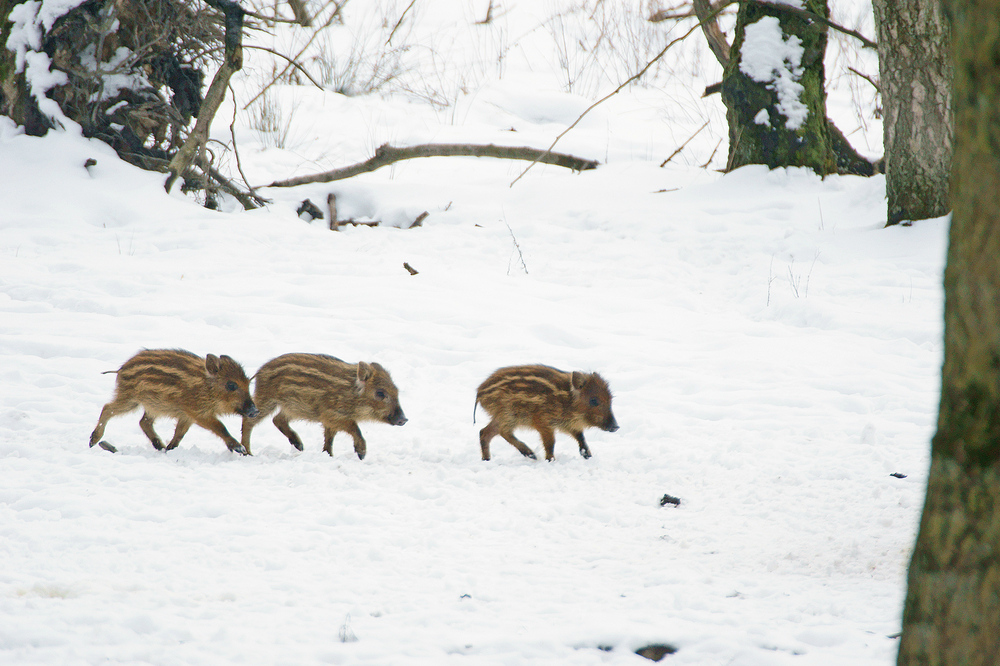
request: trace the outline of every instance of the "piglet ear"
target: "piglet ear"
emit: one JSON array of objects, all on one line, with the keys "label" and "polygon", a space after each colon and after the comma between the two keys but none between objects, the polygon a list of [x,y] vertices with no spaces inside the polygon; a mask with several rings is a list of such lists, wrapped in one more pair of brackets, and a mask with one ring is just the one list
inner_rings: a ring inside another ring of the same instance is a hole
[{"label": "piglet ear", "polygon": [[205,361],[205,367],[209,374],[214,375],[218,374],[221,366],[219,358],[213,354],[207,354]]},{"label": "piglet ear", "polygon": [[374,372],[374,371],[371,365],[362,361],[357,364],[357,377],[359,384],[363,384],[370,380]]},{"label": "piglet ear", "polygon": [[573,390],[578,390],[582,389],[590,378],[590,375],[577,371],[572,372],[571,385]]}]

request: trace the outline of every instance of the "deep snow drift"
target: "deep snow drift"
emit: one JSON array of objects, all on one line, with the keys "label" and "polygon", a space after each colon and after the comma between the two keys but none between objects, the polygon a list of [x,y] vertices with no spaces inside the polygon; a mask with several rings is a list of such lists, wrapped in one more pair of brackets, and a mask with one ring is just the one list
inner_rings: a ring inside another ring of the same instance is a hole
[{"label": "deep snow drift", "polygon": [[[937,400],[946,219],[884,230],[884,181],[748,167],[727,175],[700,168],[720,135],[691,144],[698,157],[658,164],[702,123],[667,124],[668,94],[639,88],[600,106],[558,149],[602,159],[601,168],[580,174],[539,166],[510,188],[525,164],[460,158],[412,161],[343,183],[262,192],[275,201],[264,210],[209,212],[179,193],[164,194],[161,176],[123,165],[108,147],[68,131],[31,139],[0,118],[0,662],[16,664],[551,664],[646,663],[631,650],[657,641],[678,647],[670,664],[893,664],[908,557],[920,509]],[[144,346],[231,355],[252,371],[279,353],[305,351],[379,362],[392,372],[409,422],[401,428],[362,423],[369,455],[359,462],[344,434],[335,439],[333,459],[321,452],[321,428],[300,423],[306,451],[298,454],[267,420],[254,431],[254,457],[232,455],[215,435],[193,427],[176,452],[156,453],[138,428],[139,412],[110,422],[106,435],[120,453],[87,448],[87,439],[115,383],[110,371]],[[236,124],[245,171],[255,184],[362,160],[377,144],[464,140],[507,143],[545,147],[589,102],[511,67],[502,80],[481,86],[445,112],[409,98],[349,97],[286,85],[275,98],[294,111],[296,140],[271,149],[243,119]],[[571,437],[558,435],[554,463],[529,461],[497,438],[491,463],[481,462],[473,410],[475,387],[497,366],[532,362],[603,373],[614,391],[618,433],[587,432],[594,458],[582,460]],[[337,233],[295,217],[298,201],[323,201],[335,191],[345,214],[402,225],[428,210],[420,229],[348,227]],[[233,105],[220,112],[215,136],[226,142]],[[680,506],[659,506],[664,493],[681,498]]]}]

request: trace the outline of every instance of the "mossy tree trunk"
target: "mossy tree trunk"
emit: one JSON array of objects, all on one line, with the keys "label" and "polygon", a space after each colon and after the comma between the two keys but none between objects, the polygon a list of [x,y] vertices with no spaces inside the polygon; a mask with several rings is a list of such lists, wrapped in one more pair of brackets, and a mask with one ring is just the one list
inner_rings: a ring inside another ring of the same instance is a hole
[{"label": "mossy tree trunk", "polygon": [[[837,164],[826,119],[824,58],[827,40],[827,28],[821,24],[784,10],[777,4],[742,2],[738,11],[735,36],[723,81],[722,97],[727,110],[730,137],[729,169],[751,164],[762,164],[774,168],[781,166],[805,166],[823,175],[837,172]],[[779,65],[769,76],[758,67],[763,55],[754,46],[760,43],[761,28],[772,28],[776,22],[780,29],[782,50],[794,55],[790,58],[777,58]],[[825,18],[829,15],[826,0],[805,0],[804,9]]]},{"label": "mossy tree trunk", "polygon": [[949,185],[952,151],[951,89],[953,76],[950,47],[950,28],[940,0],[873,0],[873,9],[878,36],[880,75],[884,113],[884,139],[886,162],[887,224],[892,225],[907,220],[917,220],[943,216],[950,210]]},{"label": "mossy tree trunk", "polygon": [[1000,259],[1000,208],[996,207],[1000,184],[1000,4],[992,0],[948,0],[953,22],[955,148],[952,171],[952,218],[945,278],[945,331],[942,388],[937,431],[933,439],[926,501],[910,567],[898,664],[902,665],[995,665],[1000,654]]}]

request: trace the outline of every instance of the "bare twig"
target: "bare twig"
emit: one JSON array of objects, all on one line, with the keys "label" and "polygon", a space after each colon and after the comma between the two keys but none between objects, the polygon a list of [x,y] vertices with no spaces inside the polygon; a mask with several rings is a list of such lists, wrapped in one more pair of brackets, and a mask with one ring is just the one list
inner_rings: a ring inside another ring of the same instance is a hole
[{"label": "bare twig", "polygon": [[684,142],[666,159],[660,164],[661,169],[667,164],[678,154],[684,149],[689,142],[709,124],[709,121],[706,121],[701,127]]},{"label": "bare twig", "polygon": [[[323,30],[333,23],[349,0],[341,0],[336,5],[334,10],[321,27],[315,30],[313,34],[307,42],[299,51],[295,56],[289,59],[290,62],[297,62],[302,55],[308,49]],[[268,84],[263,87],[251,100],[244,105],[244,111],[248,108],[259,98],[273,85],[285,75],[291,65],[286,65],[284,69],[277,73]]]},{"label": "bare twig", "polygon": [[686,3],[675,7],[655,10],[648,18],[648,22],[656,23],[671,20],[678,20],[695,16],[693,9],[688,9]]},{"label": "bare twig", "polygon": [[[651,14],[648,20],[654,23],[672,20],[680,20],[682,19],[696,17],[697,15],[690,3],[685,3],[675,7],[657,10]],[[725,7],[736,3],[736,0],[720,0],[711,8]]]},{"label": "bare twig", "polygon": [[714,158],[715,154],[716,154],[718,149],[721,145],[722,139],[720,138],[715,148],[706,162],[699,167],[702,168],[707,168]]},{"label": "bare twig", "polygon": [[498,18],[499,18],[507,14],[510,10],[509,8],[504,10],[499,13],[494,13],[495,5],[493,0],[490,1],[485,18],[475,22],[474,25],[488,25]]},{"label": "bare twig", "polygon": [[406,15],[413,6],[417,0],[411,0],[408,6],[404,10],[400,16],[400,17],[392,29],[385,43],[385,46],[389,46],[393,37],[398,29],[402,23]]},{"label": "bare twig", "polygon": [[852,67],[848,67],[847,69],[854,74],[870,83],[880,94],[882,92],[881,88],[880,83],[871,77],[859,71]]},{"label": "bare twig", "polygon": [[[670,42],[650,61],[637,73],[621,84],[614,90],[589,106],[563,131],[555,138],[547,150],[530,164],[508,185],[512,188],[532,167],[550,153],[557,143],[569,132],[578,125],[589,112],[622,90],[627,86],[640,78],[658,61],[662,58],[671,47],[683,40],[703,25],[706,21],[701,21],[683,34]],[[716,15],[723,10],[720,8],[712,13],[706,20],[714,20]]]},{"label": "bare twig", "polygon": [[405,262],[403,264],[403,268],[408,271],[411,276],[416,275],[420,272],[415,269],[409,264],[409,263]]},{"label": "bare twig", "polygon": [[[513,241],[514,247],[519,257],[522,268],[527,276],[528,271],[521,249],[512,229],[505,219],[504,221],[510,233],[511,237]],[[508,264],[508,269],[507,274],[510,275],[510,267]]]},{"label": "bare twig", "polygon": [[316,87],[321,90],[325,90],[324,86],[313,78],[304,67],[303,67],[295,60],[273,49],[266,47],[251,45],[247,45],[243,47],[245,48],[265,51],[285,60],[293,67],[299,71]]},{"label": "bare twig", "polygon": [[266,23],[279,23],[290,24],[309,25],[307,24],[303,24],[302,21],[297,18],[292,19],[288,19],[274,15],[263,15],[251,10],[245,10],[246,15]]},{"label": "bare twig", "polygon": [[213,167],[206,165],[206,173],[208,177],[217,182],[222,189],[239,201],[245,210],[251,210],[271,202],[268,199],[261,197],[252,191],[248,193],[243,191],[230,180],[224,176]]},{"label": "bare twig", "polygon": [[[237,169],[243,179],[244,183],[251,193],[255,195],[244,172],[243,172],[240,158],[238,150],[238,146],[235,134],[236,111],[236,107],[234,104],[234,111],[232,120],[230,125],[230,129],[233,146],[233,150],[236,158]],[[235,92],[233,91],[231,86],[229,86],[230,90],[235,100]]]},{"label": "bare twig", "polygon": [[575,170],[595,169],[599,162],[570,155],[539,150],[534,148],[468,144],[425,144],[401,148],[385,144],[377,149],[375,156],[361,163],[309,176],[304,176],[271,183],[268,187],[291,187],[305,184],[340,180],[376,170],[384,166],[403,160],[427,157],[463,156],[472,157],[493,157],[503,159],[534,160]]}]

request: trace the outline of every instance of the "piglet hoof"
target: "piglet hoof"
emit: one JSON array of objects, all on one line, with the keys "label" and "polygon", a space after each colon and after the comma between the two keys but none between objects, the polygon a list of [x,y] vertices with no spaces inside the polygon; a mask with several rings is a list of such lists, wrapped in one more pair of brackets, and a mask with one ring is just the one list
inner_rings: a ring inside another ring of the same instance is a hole
[{"label": "piglet hoof", "polygon": [[581,448],[580,451],[581,456],[585,459],[588,459],[592,457],[592,455],[589,449],[590,448]]},{"label": "piglet hoof", "polygon": [[231,451],[245,456],[249,455],[245,447],[241,444],[238,443],[231,447],[230,448]]},{"label": "piglet hoof", "polygon": [[98,446],[103,449],[112,453],[117,453],[117,449],[112,445],[108,442],[104,440],[98,441]]},{"label": "piglet hoof", "polygon": [[292,441],[291,444],[297,451],[301,452],[304,450],[303,445],[300,441]]},{"label": "piglet hoof", "polygon": [[530,451],[526,453],[523,453],[524,456],[533,460],[537,460],[535,453]]}]

